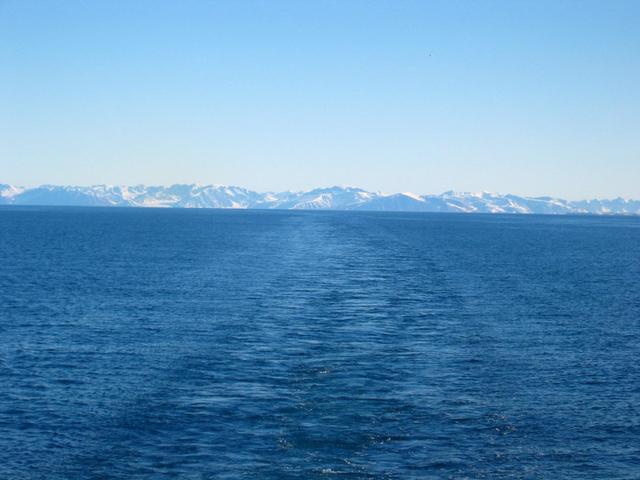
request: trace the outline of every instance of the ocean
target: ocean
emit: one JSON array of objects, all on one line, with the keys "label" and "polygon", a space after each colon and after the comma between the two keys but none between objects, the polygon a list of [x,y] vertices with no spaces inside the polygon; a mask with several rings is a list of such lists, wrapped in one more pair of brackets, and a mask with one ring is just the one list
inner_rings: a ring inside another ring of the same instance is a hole
[{"label": "ocean", "polygon": [[0,478],[5,479],[465,479],[640,479],[640,217],[630,217],[148,209],[126,208],[0,207]]}]

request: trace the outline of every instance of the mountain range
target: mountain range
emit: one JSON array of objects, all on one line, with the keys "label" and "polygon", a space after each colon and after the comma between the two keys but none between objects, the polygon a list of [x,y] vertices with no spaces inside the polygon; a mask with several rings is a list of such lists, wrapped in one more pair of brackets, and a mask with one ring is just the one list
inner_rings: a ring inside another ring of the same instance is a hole
[{"label": "mountain range", "polygon": [[295,192],[270,192],[262,193],[235,186],[180,184],[168,186],[147,186],[143,185],[127,186],[96,185],[92,186],[66,186],[44,185],[30,189],[0,183],[0,205],[81,206],[158,207],[187,208],[294,209],[300,209],[435,212],[550,214],[629,214],[640,215],[640,201],[620,198],[608,200],[588,200],[572,201],[550,197],[530,197],[483,192],[479,193],[463,193],[450,191],[437,195],[417,195],[410,193],[383,194],[352,187],[334,187]]}]

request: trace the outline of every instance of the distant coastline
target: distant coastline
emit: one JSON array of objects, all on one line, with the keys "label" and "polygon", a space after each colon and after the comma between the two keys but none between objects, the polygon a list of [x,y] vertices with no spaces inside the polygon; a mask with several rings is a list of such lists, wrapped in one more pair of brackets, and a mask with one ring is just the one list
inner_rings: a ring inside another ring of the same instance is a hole
[{"label": "distant coastline", "polygon": [[620,198],[571,201],[552,197],[532,197],[484,192],[478,193],[456,192],[451,191],[436,195],[417,195],[409,192],[389,194],[369,191],[354,187],[333,187],[294,192],[258,192],[235,186],[183,184],[167,186],[112,186],[108,185],[82,186],[67,186],[45,185],[29,188],[0,184],[0,205],[83,206],[194,208],[320,210],[349,210],[372,211],[485,213],[552,214],[640,215],[640,201]]}]

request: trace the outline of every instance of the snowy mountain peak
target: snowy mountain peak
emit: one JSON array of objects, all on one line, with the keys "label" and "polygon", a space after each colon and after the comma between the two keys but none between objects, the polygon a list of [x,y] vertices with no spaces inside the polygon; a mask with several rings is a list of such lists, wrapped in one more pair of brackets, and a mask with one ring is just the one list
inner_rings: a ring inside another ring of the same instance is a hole
[{"label": "snowy mountain peak", "polygon": [[24,189],[22,188],[7,184],[0,184],[0,197],[3,198],[8,199],[17,195],[21,193]]},{"label": "snowy mountain peak", "polygon": [[448,191],[438,195],[419,195],[409,192],[385,194],[350,186],[336,186],[296,192],[273,192],[261,193],[237,186],[189,184],[174,184],[169,186],[121,185],[68,186],[44,185],[33,188],[24,188],[0,183],[0,204],[11,205],[125,206],[134,207],[292,209],[445,212],[486,213],[593,214],[629,214],[640,215],[640,201],[628,199],[568,201],[551,197],[524,197],[510,194],[502,195],[491,192],[460,192]]}]

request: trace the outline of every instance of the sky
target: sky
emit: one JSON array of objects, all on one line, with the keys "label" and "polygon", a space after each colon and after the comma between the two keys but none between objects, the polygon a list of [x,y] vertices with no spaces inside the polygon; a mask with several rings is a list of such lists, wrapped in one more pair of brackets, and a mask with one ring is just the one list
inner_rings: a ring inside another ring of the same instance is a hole
[{"label": "sky", "polygon": [[318,0],[312,1],[0,0],[0,182],[28,186],[43,184],[233,184],[257,190],[298,190],[331,185],[352,185],[376,191],[428,194],[452,190],[559,196],[570,199],[601,197],[640,197],[640,1],[595,1],[432,1]]}]

